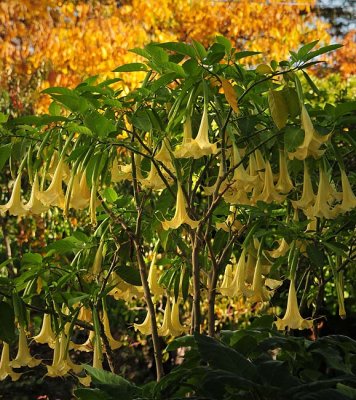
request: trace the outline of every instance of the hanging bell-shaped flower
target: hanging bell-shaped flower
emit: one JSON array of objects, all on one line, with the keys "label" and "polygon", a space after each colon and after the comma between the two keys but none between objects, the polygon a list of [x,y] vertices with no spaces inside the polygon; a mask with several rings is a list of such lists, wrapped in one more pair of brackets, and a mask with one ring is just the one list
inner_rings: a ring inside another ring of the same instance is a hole
[{"label": "hanging bell-shaped flower", "polygon": [[253,201],[262,201],[266,203],[271,203],[275,201],[279,203],[283,202],[285,196],[278,193],[274,185],[273,179],[273,175],[271,167],[269,161],[267,160],[265,164],[265,168],[264,185],[262,192],[257,198],[253,199]]},{"label": "hanging bell-shaped flower", "polygon": [[277,191],[284,194],[289,193],[294,187],[288,171],[287,161],[286,156],[284,150],[280,150],[279,153],[279,177],[276,186]]},{"label": "hanging bell-shaped flower", "polygon": [[248,300],[252,303],[269,301],[269,300],[271,296],[271,291],[268,290],[264,284],[264,279],[262,275],[262,264],[261,257],[258,257],[255,269],[254,274],[252,285],[252,296]]},{"label": "hanging bell-shaped flower", "polygon": [[148,282],[150,290],[150,291],[153,295],[155,299],[164,294],[164,289],[159,285],[158,280],[158,273],[157,269],[156,262],[157,253],[154,251],[148,275]]},{"label": "hanging bell-shaped flower", "polygon": [[182,224],[186,223],[193,229],[197,228],[199,224],[199,221],[192,220],[188,215],[186,209],[185,201],[183,192],[181,187],[179,183],[178,184],[177,198],[176,205],[176,210],[173,219],[169,221],[166,220],[162,222],[162,227],[166,230],[171,229],[175,229],[179,228]]},{"label": "hanging bell-shaped flower", "polygon": [[141,334],[146,335],[151,335],[152,333],[151,323],[150,319],[150,315],[149,311],[148,311],[144,320],[141,324],[137,324],[137,323],[134,324],[134,328],[135,330],[139,330]]},{"label": "hanging bell-shaped flower", "polygon": [[304,169],[303,188],[302,195],[300,199],[296,201],[292,201],[292,204],[294,208],[306,209],[314,204],[315,200],[315,196],[313,190],[311,179],[309,172],[308,167],[305,161],[304,162]]},{"label": "hanging bell-shaped flower", "polygon": [[5,380],[9,375],[12,380],[13,381],[17,381],[20,377],[23,374],[14,372],[11,366],[10,359],[9,348],[9,344],[3,341],[3,345],[0,363],[0,381]]},{"label": "hanging bell-shaped flower", "polygon": [[62,186],[64,170],[64,161],[61,159],[58,163],[54,173],[54,175],[51,183],[47,190],[42,192],[39,192],[37,197],[40,201],[46,205],[51,206],[56,206],[63,209],[65,204],[65,196],[63,192]]},{"label": "hanging bell-shaped flower", "polygon": [[178,336],[182,333],[178,330],[178,331],[173,327],[172,320],[171,308],[170,299],[171,298],[167,297],[166,305],[165,309],[164,314],[162,325],[158,330],[158,335],[161,336],[166,336],[170,335],[174,336]]},{"label": "hanging bell-shaped flower", "polygon": [[351,186],[344,169],[341,169],[342,189],[342,200],[341,204],[336,207],[338,213],[344,213],[350,211],[355,208],[356,208],[356,197],[352,190]]},{"label": "hanging bell-shaped flower", "polygon": [[[87,184],[86,173],[85,171],[79,171],[72,177],[73,181],[70,197],[69,203],[69,207],[78,210],[82,210],[89,206],[90,202],[90,190]],[[68,186],[67,191],[68,191],[70,186]]]},{"label": "hanging bell-shaped flower", "polygon": [[275,249],[271,251],[268,251],[268,253],[271,257],[276,258],[283,257],[288,251],[290,247],[285,239],[284,238],[278,241],[279,245],[278,248]]},{"label": "hanging bell-shaped flower", "polygon": [[317,194],[314,205],[305,210],[304,211],[306,215],[310,218],[316,217],[328,219],[331,219],[335,217],[333,211],[330,207],[328,201],[330,198],[330,186],[329,182],[328,177],[325,171],[321,167],[320,172],[318,193]]},{"label": "hanging bell-shaped flower", "polygon": [[38,359],[35,358],[31,356],[29,347],[28,346],[26,334],[25,330],[20,324],[19,329],[19,336],[18,351],[16,357],[13,361],[10,362],[10,366],[14,368],[20,368],[24,366],[27,366],[31,368],[36,366],[40,364],[42,360]]},{"label": "hanging bell-shaped flower", "polygon": [[38,343],[44,344],[48,344],[49,347],[54,348],[56,339],[55,340],[55,335],[52,329],[51,322],[51,315],[49,314],[44,314],[43,319],[42,326],[40,331],[38,335],[34,336],[33,339]]},{"label": "hanging bell-shaped flower", "polygon": [[115,350],[121,347],[122,345],[123,344],[119,341],[113,338],[111,332],[109,320],[106,310],[104,308],[103,313],[102,320],[104,328],[104,332],[107,338],[111,349],[114,350]]},{"label": "hanging bell-shaped flower", "polygon": [[126,180],[131,181],[132,179],[132,165],[130,164],[120,165],[119,166],[118,161],[115,157],[111,171],[111,180],[113,183],[117,183]]},{"label": "hanging bell-shaped flower", "polygon": [[185,332],[189,331],[189,327],[186,327],[181,324],[179,316],[179,300],[174,300],[173,303],[172,310],[171,321],[173,329],[176,334],[175,336],[178,336]]},{"label": "hanging bell-shaped flower", "polygon": [[310,329],[313,325],[313,321],[309,320],[303,319],[300,314],[298,304],[294,280],[291,280],[290,283],[288,298],[287,304],[287,308],[284,316],[281,320],[279,317],[275,323],[278,330],[283,330],[287,327],[290,329],[300,329],[298,330],[306,329]]},{"label": "hanging bell-shaped flower", "polygon": [[195,139],[190,140],[183,148],[183,143],[175,152],[175,158],[192,158],[197,159],[207,155],[216,154],[218,150],[216,144],[210,143],[209,138],[209,131],[208,110],[208,106],[205,101],[204,106],[203,115],[201,121],[198,133]]},{"label": "hanging bell-shaped flower", "polygon": [[36,172],[33,183],[31,193],[30,199],[28,203],[24,205],[24,208],[29,211],[29,213],[36,215],[40,214],[47,211],[49,208],[49,206],[45,205],[39,200],[38,195],[40,191],[39,189],[38,176]]},{"label": "hanging bell-shaped flower", "polygon": [[320,146],[328,140],[330,135],[326,135],[324,136],[320,135],[316,132],[309,115],[304,105],[302,105],[301,115],[301,119],[302,127],[305,133],[303,143],[297,148],[295,152],[288,153],[289,159],[295,159],[304,160],[308,157],[311,156],[315,158],[318,158],[322,156],[325,150],[320,150]]},{"label": "hanging bell-shaped flower", "polygon": [[21,173],[19,173],[14,183],[12,193],[10,198],[8,202],[4,205],[0,205],[0,214],[4,214],[7,210],[8,211],[10,215],[19,216],[23,216],[29,213],[28,212],[28,211],[21,201]]}]

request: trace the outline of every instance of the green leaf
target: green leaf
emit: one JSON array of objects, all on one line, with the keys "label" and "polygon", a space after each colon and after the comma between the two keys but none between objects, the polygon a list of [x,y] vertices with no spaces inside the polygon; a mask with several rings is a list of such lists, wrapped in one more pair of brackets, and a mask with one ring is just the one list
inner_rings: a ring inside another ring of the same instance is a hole
[{"label": "green leaf", "polygon": [[89,136],[93,136],[93,132],[87,127],[73,122],[71,122],[66,125],[67,130],[71,133],[78,133],[83,134]]},{"label": "green leaf", "polygon": [[205,47],[200,43],[194,40],[193,41],[193,47],[195,50],[196,54],[200,60],[202,60],[206,57],[207,53]]},{"label": "green leaf", "polygon": [[302,72],[309,85],[315,94],[320,95],[320,91],[319,90],[308,74],[303,70]]},{"label": "green leaf", "polygon": [[192,58],[196,58],[196,54],[193,48],[189,45],[184,43],[174,42],[168,42],[160,44],[157,45],[168,50],[188,56]]},{"label": "green leaf", "polygon": [[339,255],[343,257],[347,257],[347,255],[348,247],[343,245],[340,243],[334,242],[332,243],[324,241],[323,244],[330,250],[337,255]]},{"label": "green leaf", "polygon": [[305,133],[302,129],[294,126],[287,126],[285,129],[285,133],[284,137],[285,143],[285,147],[288,152],[292,152],[293,151],[303,143]]},{"label": "green leaf", "polygon": [[350,102],[341,103],[336,105],[335,114],[336,118],[337,118],[346,114],[351,113],[356,111],[356,101],[348,101]]},{"label": "green leaf", "polygon": [[166,348],[167,351],[173,351],[179,349],[177,348],[186,347],[195,347],[196,343],[195,342],[194,336],[190,335],[185,335],[187,336],[184,336],[177,338],[170,342]]},{"label": "green leaf", "polygon": [[113,70],[113,72],[126,72],[143,71],[147,71],[148,69],[146,65],[142,63],[130,63],[123,65]]},{"label": "green leaf", "polygon": [[167,71],[174,72],[180,77],[185,77],[186,75],[185,71],[181,65],[171,62],[166,62],[161,64],[162,68]]},{"label": "green leaf", "polygon": [[105,201],[109,203],[114,203],[119,197],[116,191],[112,188],[105,188],[101,193],[102,196]]},{"label": "green leaf", "polygon": [[152,129],[152,125],[150,117],[148,113],[148,110],[144,109],[139,109],[132,115],[131,120],[132,124],[137,128],[143,131],[149,131]]},{"label": "green leaf", "polygon": [[142,391],[142,389],[133,384],[122,377],[118,375],[101,369],[97,369],[92,367],[88,365],[83,365],[84,368],[89,374],[92,378],[92,383],[106,393],[115,398],[129,400],[138,398]]},{"label": "green leaf", "polygon": [[10,143],[0,147],[0,171],[2,170],[9,158],[11,154],[11,152],[12,144]]},{"label": "green leaf", "polygon": [[14,312],[12,308],[7,302],[1,301],[0,302],[0,313],[1,317],[0,330],[0,340],[2,340],[10,344],[16,339],[14,319]]},{"label": "green leaf", "polygon": [[225,53],[228,54],[230,53],[232,48],[232,44],[230,40],[223,36],[216,36],[216,42],[222,45],[225,49]]},{"label": "green leaf", "polygon": [[61,95],[53,94],[52,97],[56,100],[61,103],[69,110],[73,112],[78,112],[82,114],[83,114],[87,111],[92,107],[87,100],[82,97],[80,97],[71,93],[71,95]]},{"label": "green leaf", "polygon": [[314,245],[308,245],[306,250],[309,258],[312,264],[317,267],[323,267],[325,263],[325,257],[323,251],[317,247],[313,244]]},{"label": "green leaf", "polygon": [[295,88],[285,87],[282,91],[284,97],[287,103],[288,110],[289,114],[293,119],[299,115],[300,115],[301,110],[299,98]]},{"label": "green leaf", "polygon": [[139,270],[136,268],[129,266],[119,266],[115,271],[124,281],[135,286],[142,286],[142,284]]},{"label": "green leaf", "polygon": [[91,111],[85,114],[84,120],[84,124],[97,136],[101,138],[107,137],[110,133],[115,131],[116,127],[114,123],[103,115],[96,111]]},{"label": "green leaf", "polygon": [[309,52],[303,59],[303,61],[308,61],[313,58],[326,53],[330,52],[339,48],[343,47],[343,45],[339,44],[332,44],[321,48],[312,52]]},{"label": "green leaf", "polygon": [[256,55],[261,54],[261,52],[255,51],[241,51],[234,54],[235,60],[237,61],[244,58]]},{"label": "green leaf", "polygon": [[194,335],[202,359],[208,362],[211,367],[231,372],[241,377],[253,380],[257,383],[259,379],[257,373],[256,367],[246,358],[233,349],[209,337],[197,334]]},{"label": "green leaf", "polygon": [[106,394],[106,393],[99,389],[81,388],[79,388],[73,391],[75,395],[78,400],[112,400],[112,397]]},{"label": "green leaf", "polygon": [[315,46],[319,41],[320,40],[315,40],[315,41],[308,43],[304,45],[299,49],[297,53],[298,59],[304,59],[302,58],[308,54],[311,49],[315,47]]},{"label": "green leaf", "polygon": [[26,253],[22,256],[21,263],[24,265],[41,265],[42,263],[42,257],[40,254],[36,253]]},{"label": "green leaf", "polygon": [[165,86],[173,81],[177,78],[177,74],[174,72],[170,72],[168,73],[163,75],[159,78],[156,80],[155,80],[150,84],[149,89],[153,92],[155,92],[162,87]]},{"label": "green leaf", "polygon": [[145,46],[145,50],[149,53],[154,62],[160,65],[169,61],[169,56],[167,52],[161,47],[153,43],[151,43]]},{"label": "green leaf", "polygon": [[76,238],[72,236],[70,236],[63,239],[57,241],[45,247],[45,251],[47,251],[54,250],[54,251],[59,253],[60,254],[64,254],[73,253],[82,248],[83,248],[83,243]]},{"label": "green leaf", "polygon": [[268,93],[268,102],[271,115],[273,120],[275,124],[279,130],[285,127],[288,119],[288,106],[284,96],[281,91],[270,90]]},{"label": "green leaf", "polygon": [[0,112],[0,124],[7,122],[8,119],[8,115],[3,114],[5,113]]}]

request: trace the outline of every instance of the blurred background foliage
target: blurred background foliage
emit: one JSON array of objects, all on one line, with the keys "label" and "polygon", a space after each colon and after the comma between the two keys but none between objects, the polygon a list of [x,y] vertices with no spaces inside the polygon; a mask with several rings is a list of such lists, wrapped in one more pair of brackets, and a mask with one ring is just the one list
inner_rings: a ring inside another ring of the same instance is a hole
[{"label": "blurred background foliage", "polygon": [[[352,24],[352,0],[344,2],[304,0],[239,0],[235,1],[187,0],[85,0],[9,0],[0,3],[0,112],[16,116],[46,111],[50,103],[49,97],[40,93],[43,89],[53,86],[75,87],[81,80],[91,75],[99,74],[104,79],[115,75],[112,70],[120,64],[139,61],[139,56],[127,51],[132,48],[141,47],[149,42],[186,41],[198,40],[208,46],[219,33],[230,39],[238,50],[262,51],[261,58],[254,57],[253,62],[258,63],[267,58],[280,60],[289,56],[289,49],[297,49],[300,45],[319,39],[321,45],[338,42],[345,46],[326,59],[328,65],[322,64],[314,69],[315,82],[319,92],[308,91],[308,100],[323,107],[328,103],[340,102],[356,97],[355,60],[356,55],[355,28]],[[27,251],[37,252],[51,240],[69,235],[85,215],[78,214],[70,216],[67,220],[54,212],[51,219],[36,217],[17,221],[7,216],[0,217],[0,264],[13,254],[18,256]],[[127,331],[126,327],[134,323],[133,317],[141,305],[132,304],[128,307],[121,301],[110,306],[112,330],[116,338],[126,334],[126,344],[116,352],[117,362],[120,366],[120,373],[134,382],[141,383],[153,379],[154,372],[145,368],[152,358],[151,345],[147,346],[146,339],[139,339],[132,329]],[[70,382],[57,381],[47,387],[41,373],[31,374],[19,384],[4,384],[2,390],[10,399],[28,399],[26,392],[52,396],[51,391],[61,398],[69,398]],[[255,310],[247,309],[241,304],[221,304],[221,308],[217,310],[220,328],[229,329],[246,326]],[[124,90],[134,87],[142,80],[142,73],[132,74],[119,74],[123,80],[117,84]],[[333,323],[332,317],[328,316],[331,333],[352,334],[350,321]],[[335,297],[326,292],[326,309],[337,315]],[[9,182],[10,170],[5,170],[0,179],[1,192],[9,189],[4,187],[4,182]],[[166,359],[166,369],[171,369],[176,359]],[[351,272],[347,282],[354,281],[355,273]],[[347,292],[352,290],[350,282]]]},{"label": "blurred background foliage", "polygon": [[[71,0],[58,1],[50,0],[10,0],[0,3],[0,22],[2,27],[0,34],[0,110],[10,112],[14,115],[25,114],[46,110],[49,104],[48,96],[40,95],[40,90],[52,86],[64,86],[73,87],[89,75],[101,74],[104,78],[119,64],[136,61],[138,56],[127,51],[132,48],[141,47],[149,42],[186,41],[197,40],[208,46],[218,33],[232,40],[238,50],[262,51],[261,59],[254,58],[254,62],[260,62],[264,55],[271,59],[282,59],[288,56],[288,51],[319,38],[321,46],[336,41],[345,43],[345,47],[328,59],[328,68],[319,68],[317,73],[324,76],[332,71],[337,72],[344,80],[354,74],[356,49],[352,19],[352,2],[344,1],[340,7],[336,1],[294,0],[253,1],[247,0],[216,1],[206,0],[151,0],[142,2],[138,0],[91,0],[87,1]],[[124,88],[135,86],[142,77],[139,73],[128,75],[121,84]]]}]

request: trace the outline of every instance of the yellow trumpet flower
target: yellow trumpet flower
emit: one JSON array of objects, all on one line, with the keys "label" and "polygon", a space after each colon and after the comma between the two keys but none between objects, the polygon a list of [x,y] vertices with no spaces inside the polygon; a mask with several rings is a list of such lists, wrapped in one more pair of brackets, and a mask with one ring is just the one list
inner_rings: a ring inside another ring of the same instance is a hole
[{"label": "yellow trumpet flower", "polygon": [[40,191],[39,189],[38,176],[36,172],[34,179],[34,180],[31,191],[30,199],[28,203],[24,205],[24,208],[29,211],[29,213],[36,215],[36,214],[40,214],[47,211],[50,208],[46,205],[45,205],[39,200],[38,195]]},{"label": "yellow trumpet flower", "polygon": [[271,296],[271,291],[268,290],[264,285],[264,279],[262,273],[262,262],[260,257],[258,257],[254,273],[252,285],[252,295],[250,299],[248,300],[252,303],[259,302],[264,302],[269,301],[269,300]]},{"label": "yellow trumpet flower", "polygon": [[273,175],[271,167],[269,161],[267,160],[265,164],[265,169],[264,186],[262,192],[258,197],[253,200],[256,201],[262,201],[266,203],[270,203],[274,201],[281,203],[284,200],[285,196],[278,193],[277,192],[273,182]]},{"label": "yellow trumpet flower", "polygon": [[150,290],[154,297],[154,298],[158,298],[160,296],[164,294],[164,290],[158,283],[158,273],[157,269],[156,262],[157,253],[155,252],[154,251],[148,275],[148,282]]},{"label": "yellow trumpet flower", "polygon": [[216,228],[217,230],[221,229],[227,232],[231,231],[235,232],[239,230],[243,227],[242,223],[236,218],[236,207],[234,206],[230,206],[230,213],[225,221],[221,223],[216,223]]},{"label": "yellow trumpet flower", "polygon": [[229,282],[229,286],[225,286],[221,285],[220,290],[222,294],[232,298],[236,297],[239,298],[244,296],[247,297],[251,294],[247,289],[245,284],[246,266],[246,249],[244,248],[240,256],[238,263],[237,263],[233,279]]},{"label": "yellow trumpet flower", "polygon": [[114,183],[120,182],[124,180],[128,180],[131,181],[132,179],[132,165],[130,164],[124,165],[120,165],[119,166],[118,161],[115,157],[111,171],[111,181]]},{"label": "yellow trumpet flower", "polygon": [[154,158],[159,161],[163,163],[168,169],[173,170],[174,170],[171,154],[172,152],[170,145],[167,138],[164,138],[162,142],[161,148],[155,156]]},{"label": "yellow trumpet flower", "polygon": [[137,323],[134,324],[134,328],[135,330],[139,330],[143,335],[151,335],[152,333],[152,331],[150,319],[150,315],[149,311],[148,311],[144,320],[141,324],[137,324]]},{"label": "yellow trumpet flower", "polygon": [[264,181],[265,177],[266,162],[260,150],[258,148],[254,153],[255,163],[256,163],[258,175],[259,175],[261,180]]},{"label": "yellow trumpet flower", "polygon": [[179,312],[179,300],[175,301],[175,299],[173,302],[171,320],[172,326],[174,331],[175,331],[177,337],[183,333],[188,331],[189,329],[189,327],[183,326],[180,321]]},{"label": "yellow trumpet flower", "polygon": [[64,170],[64,163],[62,158],[58,163],[54,173],[52,181],[50,185],[47,190],[42,192],[40,191],[37,196],[40,201],[46,205],[51,206],[56,206],[63,209],[65,204],[65,196],[63,192],[62,186]]},{"label": "yellow trumpet flower", "polygon": [[7,210],[8,211],[10,215],[18,216],[22,216],[28,214],[28,211],[21,201],[21,173],[19,173],[14,183],[12,192],[11,196],[9,200],[5,205],[1,205],[0,208],[0,214],[4,214]]},{"label": "yellow trumpet flower", "polygon": [[[78,171],[73,177],[73,183],[69,203],[69,207],[78,210],[84,209],[89,206],[90,202],[90,190],[87,184],[86,175],[86,171]],[[68,185],[67,192],[68,192],[69,187]]]},{"label": "yellow trumpet flower", "polygon": [[183,137],[182,144],[178,146],[177,147],[174,152],[174,156],[177,158],[189,158],[193,157],[194,159],[194,155],[197,154],[200,149],[197,143],[193,140],[192,135],[191,118],[188,116],[185,121],[183,125]]},{"label": "yellow trumpet flower", "polygon": [[95,338],[94,350],[93,357],[93,365],[92,363],[93,368],[99,369],[103,369],[102,365],[103,357],[103,353],[101,350],[101,342],[100,337],[98,341],[96,337]]},{"label": "yellow trumpet flower", "polygon": [[204,109],[198,133],[195,139],[189,138],[189,134],[191,137],[191,123],[190,118],[187,118],[186,123],[184,126],[184,134],[183,141],[182,145],[178,147],[174,153],[176,158],[192,158],[197,159],[207,155],[216,154],[218,150],[216,144],[211,144],[209,141],[209,135],[208,108],[206,102],[204,105]]},{"label": "yellow trumpet flower", "polygon": [[[154,190],[162,190],[166,188],[166,184],[165,183],[159,174],[155,165],[151,161],[151,165],[149,174],[146,179],[145,177],[140,180],[142,187],[146,188],[150,188]],[[162,174],[165,178],[168,184],[172,184],[173,180],[171,176],[167,174],[167,172],[162,170]]]},{"label": "yellow trumpet flower", "polygon": [[70,368],[66,361],[65,352],[65,348],[66,344],[63,338],[63,332],[56,340],[54,349],[52,365],[47,365],[47,376],[52,377],[60,377],[65,376],[69,372]]},{"label": "yellow trumpet flower", "polygon": [[336,207],[338,212],[344,213],[356,208],[356,197],[352,190],[351,186],[344,169],[341,169],[342,189],[342,200],[341,204]]},{"label": "yellow trumpet flower", "polygon": [[103,250],[104,243],[104,242],[105,241],[101,240],[98,248],[96,252],[95,256],[90,272],[90,274],[96,277],[100,275],[102,271]]},{"label": "yellow trumpet flower", "polygon": [[112,272],[109,279],[108,286],[115,286],[108,294],[112,296],[117,300],[122,299],[126,301],[131,301],[133,297],[141,298],[143,294],[143,289],[141,286],[137,286],[131,285],[127,283],[120,277],[114,272]]},{"label": "yellow trumpet flower", "polygon": [[288,171],[287,160],[285,155],[285,151],[281,150],[279,152],[279,169],[280,167],[278,181],[276,185],[276,189],[281,193],[289,193],[294,187]]},{"label": "yellow trumpet flower", "polygon": [[303,143],[297,148],[295,152],[288,153],[289,158],[292,159],[296,158],[300,160],[305,160],[309,156],[316,158],[323,156],[324,150],[319,149],[322,144],[328,141],[330,134],[324,136],[320,135],[316,132],[309,115],[304,105],[302,105],[301,116],[301,121],[302,127],[305,133]]},{"label": "yellow trumpet flower", "polygon": [[287,327],[290,329],[300,329],[298,330],[306,329],[310,329],[313,325],[313,321],[309,320],[303,319],[300,314],[298,304],[294,280],[291,280],[290,283],[288,298],[287,304],[287,308],[284,316],[281,320],[279,317],[275,323],[278,330],[283,330]]},{"label": "yellow trumpet flower", "polygon": [[20,377],[23,374],[14,372],[10,364],[9,344],[3,341],[3,345],[0,363],[0,381],[5,380],[9,375],[12,380],[13,381],[17,381]]},{"label": "yellow trumpet flower", "polygon": [[319,184],[318,192],[315,201],[314,205],[309,207],[308,209],[304,210],[305,214],[310,218],[317,217],[322,218],[331,219],[335,217],[333,210],[329,207],[328,200],[331,198],[330,193],[330,186],[329,182],[328,177],[324,169],[320,169]]},{"label": "yellow trumpet flower", "polygon": [[[170,335],[174,336],[178,336],[182,333],[180,330],[176,330],[173,325],[172,320],[172,315],[171,308],[170,299],[171,298],[167,297],[166,305],[165,309],[164,314],[162,325],[158,330],[158,335],[161,336],[166,336]],[[178,315],[178,323],[177,320],[177,314],[175,317],[175,325],[180,326],[179,318],[179,314]],[[179,313],[179,309],[178,308],[178,313]]]},{"label": "yellow trumpet flower", "polygon": [[10,366],[14,368],[19,368],[25,366],[27,366],[31,368],[36,366],[40,364],[42,360],[38,359],[35,358],[31,356],[27,341],[26,332],[25,334],[25,330],[20,324],[19,329],[19,338],[18,351],[16,357],[13,361],[10,362]]},{"label": "yellow trumpet flower", "polygon": [[284,256],[288,251],[290,247],[284,238],[278,241],[279,245],[275,250],[269,251],[268,252],[269,255],[274,258],[278,258]]},{"label": "yellow trumpet flower", "polygon": [[38,335],[34,336],[33,339],[38,343],[44,344],[48,344],[49,347],[54,348],[56,340],[55,335],[52,329],[51,322],[51,315],[49,314],[44,314],[41,329]]},{"label": "yellow trumpet flower", "polygon": [[91,330],[89,333],[87,340],[83,343],[77,344],[79,343],[73,343],[73,349],[80,351],[87,352],[92,352],[94,347],[94,339],[95,335],[94,331]]},{"label": "yellow trumpet flower", "polygon": [[312,205],[315,201],[315,197],[310,176],[307,165],[306,164],[304,160],[304,170],[303,185],[303,189],[301,198],[297,201],[292,201],[292,204],[294,208],[306,209]]},{"label": "yellow trumpet flower", "polygon": [[104,332],[107,338],[111,349],[114,350],[115,350],[121,347],[122,345],[123,344],[119,341],[113,338],[110,327],[109,320],[106,310],[104,308],[103,313],[102,320],[104,328]]},{"label": "yellow trumpet flower", "polygon": [[179,228],[182,224],[186,223],[193,229],[197,228],[199,224],[199,221],[192,220],[188,215],[186,209],[185,201],[183,192],[181,187],[179,183],[178,184],[177,198],[176,205],[176,210],[173,219],[169,221],[166,220],[162,222],[162,226],[164,230],[175,229]]}]

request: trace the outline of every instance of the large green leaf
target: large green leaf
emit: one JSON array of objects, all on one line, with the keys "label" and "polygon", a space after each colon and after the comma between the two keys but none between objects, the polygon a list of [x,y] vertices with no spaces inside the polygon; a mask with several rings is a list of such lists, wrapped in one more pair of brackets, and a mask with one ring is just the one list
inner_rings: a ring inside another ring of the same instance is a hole
[{"label": "large green leaf", "polygon": [[15,331],[14,316],[15,318],[13,309],[7,302],[1,301],[0,302],[0,314],[1,318],[0,329],[0,340],[2,340],[6,342],[7,343],[12,343],[16,338]]}]

